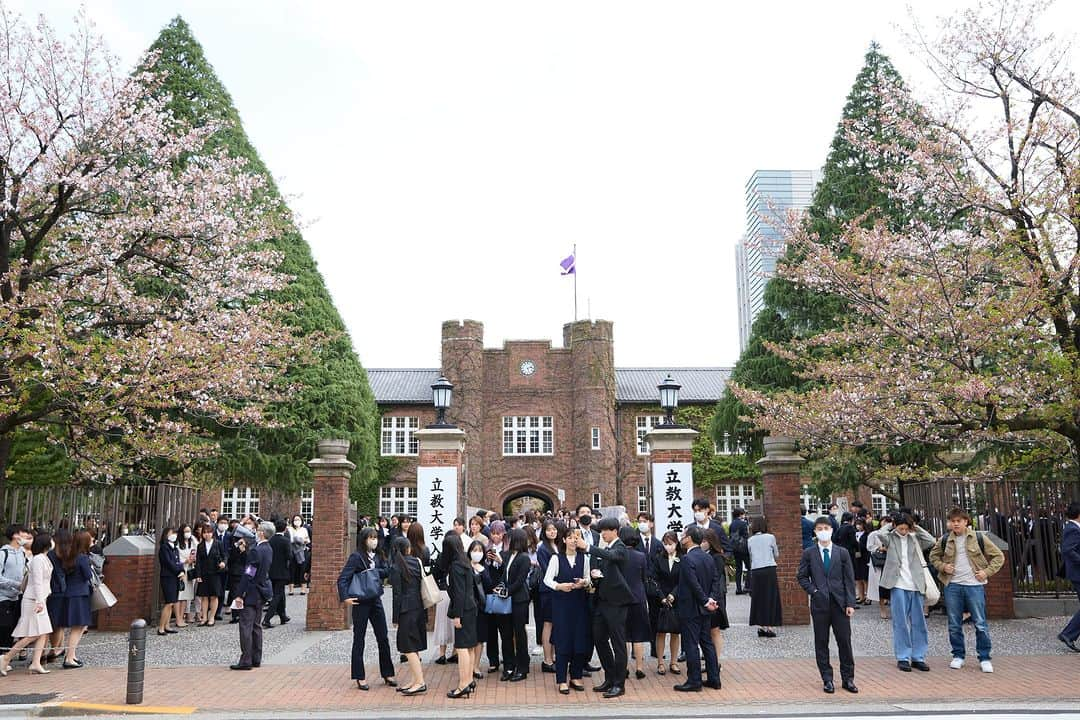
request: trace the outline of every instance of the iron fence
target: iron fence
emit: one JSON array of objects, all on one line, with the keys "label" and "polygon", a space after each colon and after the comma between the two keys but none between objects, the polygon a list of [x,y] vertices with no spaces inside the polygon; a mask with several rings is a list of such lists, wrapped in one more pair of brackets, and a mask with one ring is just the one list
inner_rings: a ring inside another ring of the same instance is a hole
[{"label": "iron fence", "polygon": [[1062,577],[1060,547],[1066,507],[1071,502],[1080,501],[1080,481],[969,480],[964,478],[943,478],[930,481],[904,484],[902,490],[904,504],[921,515],[923,526],[940,538],[947,530],[947,513],[951,507],[961,507],[971,514],[975,527],[992,532],[1008,542],[1010,569],[1014,593],[1018,596],[1072,596],[1072,586]]}]

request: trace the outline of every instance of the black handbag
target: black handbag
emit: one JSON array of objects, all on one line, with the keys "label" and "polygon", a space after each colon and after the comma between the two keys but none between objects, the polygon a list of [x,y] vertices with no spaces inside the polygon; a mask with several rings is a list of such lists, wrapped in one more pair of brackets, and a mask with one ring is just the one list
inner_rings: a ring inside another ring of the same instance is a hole
[{"label": "black handbag", "polygon": [[676,613],[673,607],[667,606],[661,606],[660,610],[657,617],[657,633],[676,633],[680,632],[680,624]]},{"label": "black handbag", "polygon": [[870,552],[870,559],[873,567],[879,570],[883,569],[886,563],[887,555],[886,550],[881,549]]},{"label": "black handbag", "polygon": [[20,601],[15,600],[9,601],[0,601],[0,627],[9,628],[14,628],[18,623],[21,613]]},{"label": "black handbag", "polygon": [[366,601],[375,599],[383,594],[383,585],[375,568],[371,568],[353,574],[348,590],[348,596],[356,598],[361,601]]}]

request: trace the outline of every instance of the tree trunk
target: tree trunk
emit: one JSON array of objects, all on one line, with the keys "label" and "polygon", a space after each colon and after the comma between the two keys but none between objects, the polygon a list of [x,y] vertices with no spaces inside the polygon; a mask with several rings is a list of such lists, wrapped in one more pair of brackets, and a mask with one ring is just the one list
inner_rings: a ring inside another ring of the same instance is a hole
[{"label": "tree trunk", "polygon": [[13,443],[13,433],[0,435],[0,492],[6,487],[6,471]]}]

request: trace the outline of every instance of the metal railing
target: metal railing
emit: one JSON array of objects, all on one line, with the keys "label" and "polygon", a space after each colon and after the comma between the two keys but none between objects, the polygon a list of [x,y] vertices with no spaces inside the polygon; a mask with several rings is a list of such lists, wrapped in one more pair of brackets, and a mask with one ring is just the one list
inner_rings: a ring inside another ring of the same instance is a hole
[{"label": "metal railing", "polygon": [[1043,596],[1064,597],[1073,595],[1072,586],[1061,575],[1060,541],[1065,519],[1065,509],[1070,502],[1080,501],[1080,481],[971,480],[960,478],[944,478],[925,482],[903,484],[904,504],[921,515],[923,526],[939,537],[947,531],[947,513],[951,507],[961,507],[970,513],[976,528],[992,532],[1008,542],[1010,569],[1014,593],[1018,596]]}]

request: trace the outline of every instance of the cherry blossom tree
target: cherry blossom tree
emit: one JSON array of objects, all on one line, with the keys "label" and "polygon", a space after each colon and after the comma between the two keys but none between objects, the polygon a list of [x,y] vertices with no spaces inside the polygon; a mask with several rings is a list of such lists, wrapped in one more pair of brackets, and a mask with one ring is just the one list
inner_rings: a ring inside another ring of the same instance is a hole
[{"label": "cherry blossom tree", "polygon": [[259,422],[266,401],[287,391],[277,380],[295,342],[276,320],[282,309],[264,297],[288,280],[275,270],[279,257],[263,243],[272,233],[267,195],[241,160],[202,150],[213,127],[185,128],[165,110],[167,99],[154,94],[153,57],[145,59],[134,76],[120,69],[84,15],[70,38],[60,38],[42,19],[33,25],[0,6],[0,456],[0,483],[16,432],[45,429],[53,442],[62,443],[80,478],[104,481],[148,475],[156,463],[182,469],[215,447],[198,428],[212,422],[229,424]]},{"label": "cherry blossom tree", "polygon": [[1080,95],[1067,46],[1039,28],[1047,3],[1004,0],[975,7],[944,21],[933,35],[914,20],[911,40],[939,81],[938,97],[924,101],[925,117],[903,121],[905,139],[885,148],[908,159],[882,171],[882,184],[899,203],[947,209],[936,217],[916,214],[900,228],[856,219],[848,224],[839,242],[823,243],[803,225],[791,226],[788,238],[799,260],[782,267],[780,273],[801,286],[837,295],[851,308],[851,316],[841,327],[769,347],[810,381],[809,390],[769,393],[736,387],[735,394],[751,408],[757,428],[794,437],[812,447],[876,445],[887,448],[914,442],[948,448],[957,444],[995,448],[1063,470],[1076,467],[1075,454],[1080,438],[1080,323]]}]

